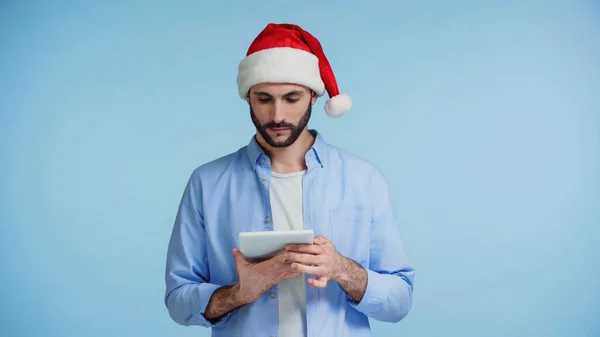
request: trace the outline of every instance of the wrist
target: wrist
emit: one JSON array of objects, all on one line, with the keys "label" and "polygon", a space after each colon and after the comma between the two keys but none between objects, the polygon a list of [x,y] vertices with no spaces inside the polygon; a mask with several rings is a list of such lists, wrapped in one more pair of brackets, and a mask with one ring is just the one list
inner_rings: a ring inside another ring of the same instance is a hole
[{"label": "wrist", "polygon": [[350,277],[350,273],[348,265],[349,260],[345,257],[339,254],[338,253],[338,257],[336,265],[337,265],[337,271],[334,273],[333,280],[339,283],[343,283],[348,281]]},{"label": "wrist", "polygon": [[335,279],[338,283],[346,285],[349,284],[354,284],[360,281],[361,277],[366,275],[366,270],[356,262],[344,256],[340,256],[340,258],[337,264],[339,267]]},{"label": "wrist", "polygon": [[342,257],[340,265],[340,273],[336,280],[341,287],[352,299],[356,303],[360,302],[366,290],[368,275],[367,270],[359,264],[348,258]]},{"label": "wrist", "polygon": [[244,298],[243,294],[241,290],[240,284],[239,282],[235,284],[230,288],[230,295],[233,301],[235,306],[239,306],[247,304]]}]

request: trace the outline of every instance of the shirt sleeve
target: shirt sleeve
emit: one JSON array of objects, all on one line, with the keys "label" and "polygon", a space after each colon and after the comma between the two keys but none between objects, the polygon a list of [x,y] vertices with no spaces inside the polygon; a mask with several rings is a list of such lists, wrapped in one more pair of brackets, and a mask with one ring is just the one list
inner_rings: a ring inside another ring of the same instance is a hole
[{"label": "shirt sleeve", "polygon": [[348,296],[348,300],[353,308],[374,319],[387,322],[397,322],[403,319],[411,309],[412,303],[414,276],[414,269],[410,266],[398,228],[396,216],[391,201],[386,180],[378,170],[373,171],[370,181],[370,195],[373,202],[373,216],[371,225],[370,254],[369,265],[367,269],[367,285],[366,290],[360,302],[356,303]]},{"label": "shirt sleeve", "polygon": [[197,175],[193,174],[188,181],[182,196],[168,246],[165,277],[166,287],[164,300],[170,316],[178,324],[187,326],[192,325],[198,325],[206,327],[213,327],[221,325],[229,319],[231,312],[215,322],[208,321],[203,315],[213,293],[221,286],[209,283],[209,268],[205,242],[205,232],[202,213],[201,190]]}]

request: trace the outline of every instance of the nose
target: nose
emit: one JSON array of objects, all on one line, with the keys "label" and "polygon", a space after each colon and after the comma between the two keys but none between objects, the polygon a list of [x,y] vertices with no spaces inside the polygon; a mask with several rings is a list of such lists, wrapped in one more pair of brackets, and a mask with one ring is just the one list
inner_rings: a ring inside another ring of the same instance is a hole
[{"label": "nose", "polygon": [[284,107],[283,102],[279,101],[281,100],[276,100],[274,103],[272,113],[272,118],[275,123],[279,123],[283,121],[285,118]]}]

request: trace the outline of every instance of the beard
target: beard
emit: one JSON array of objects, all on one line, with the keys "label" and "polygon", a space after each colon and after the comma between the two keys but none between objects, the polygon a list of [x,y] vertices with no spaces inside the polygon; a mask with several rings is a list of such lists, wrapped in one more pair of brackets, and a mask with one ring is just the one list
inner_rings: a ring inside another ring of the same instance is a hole
[{"label": "beard", "polygon": [[[304,114],[297,125],[285,122],[276,123],[272,121],[261,125],[251,106],[250,104],[250,112],[252,121],[262,138],[272,147],[280,148],[289,146],[295,143],[307,125],[310,119],[312,110],[312,105],[310,101],[309,104]],[[290,128],[290,134],[288,138],[282,141],[275,141],[267,132],[268,128]]]}]

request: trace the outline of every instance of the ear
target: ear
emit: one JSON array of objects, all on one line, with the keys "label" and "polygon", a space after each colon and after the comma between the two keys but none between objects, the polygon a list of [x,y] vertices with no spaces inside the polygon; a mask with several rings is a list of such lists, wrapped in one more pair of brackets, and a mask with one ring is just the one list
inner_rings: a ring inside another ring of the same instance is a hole
[{"label": "ear", "polygon": [[315,104],[317,100],[317,96],[315,91],[311,90],[311,104],[313,105]]}]

